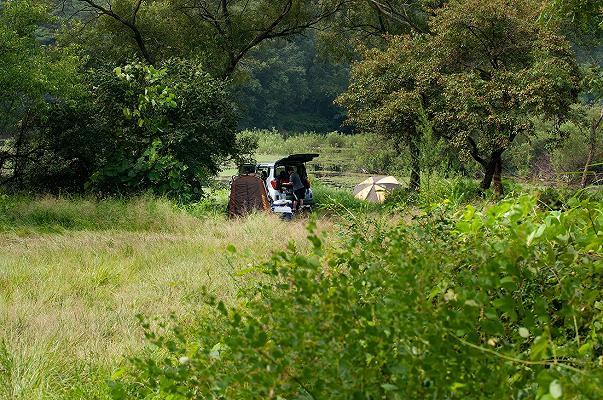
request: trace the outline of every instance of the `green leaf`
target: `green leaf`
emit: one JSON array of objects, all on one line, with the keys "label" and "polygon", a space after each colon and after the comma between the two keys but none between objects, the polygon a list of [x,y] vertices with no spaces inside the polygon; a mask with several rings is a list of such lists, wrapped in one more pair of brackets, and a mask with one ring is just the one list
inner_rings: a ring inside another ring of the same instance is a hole
[{"label": "green leaf", "polygon": [[534,240],[542,236],[546,228],[546,225],[542,224],[541,224],[537,229],[529,234],[527,240],[527,245],[530,246],[533,241]]},{"label": "green leaf", "polygon": [[392,384],[386,383],[385,384],[381,384],[381,386],[386,392],[393,391],[397,390],[398,388],[397,386]]},{"label": "green leaf", "polygon": [[122,377],[127,371],[127,369],[122,367],[115,370],[111,375],[111,380],[116,380]]},{"label": "green leaf", "polygon": [[533,345],[530,349],[530,359],[535,360],[544,358],[546,356],[546,352],[548,348],[548,338],[544,336],[538,336],[534,341]]}]

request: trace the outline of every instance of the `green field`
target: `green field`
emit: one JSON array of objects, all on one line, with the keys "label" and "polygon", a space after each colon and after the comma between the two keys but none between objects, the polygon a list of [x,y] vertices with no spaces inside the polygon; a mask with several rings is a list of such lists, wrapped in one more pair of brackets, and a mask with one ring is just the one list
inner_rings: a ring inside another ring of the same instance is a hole
[{"label": "green field", "polygon": [[[449,318],[448,303],[451,291],[468,296],[460,306],[475,305],[474,297],[491,302],[508,333],[500,333],[497,326],[486,325],[470,329],[492,329],[512,342],[501,349],[521,359],[534,352],[534,344],[514,343],[516,330],[526,324],[551,336],[550,348],[539,358],[547,359],[564,350],[583,369],[584,379],[601,379],[592,367],[596,361],[596,347],[599,312],[597,288],[588,283],[600,275],[601,225],[603,218],[599,199],[578,203],[558,192],[536,192],[536,197],[515,195],[497,206],[491,202],[468,197],[472,182],[440,179],[437,185],[415,197],[401,198],[384,206],[371,206],[352,197],[349,190],[336,189],[325,183],[315,183],[318,235],[308,242],[307,217],[285,222],[271,215],[257,214],[231,221],[225,217],[224,191],[217,191],[200,204],[179,205],[169,200],[147,196],[127,200],[113,199],[2,196],[0,204],[0,399],[110,399],[109,379],[125,376],[126,382],[143,382],[135,377],[145,369],[132,367],[131,356],[164,363],[182,356],[146,339],[137,314],[156,322],[167,321],[188,331],[185,346],[212,338],[196,331],[214,323],[217,313],[206,305],[209,295],[235,309],[254,311],[251,301],[265,297],[249,296],[257,285],[266,281],[268,290],[291,301],[298,316],[276,307],[274,318],[284,318],[272,333],[285,344],[312,323],[343,324],[335,342],[342,345],[351,339],[349,352],[339,353],[323,342],[324,327],[307,332],[318,352],[298,355],[328,364],[340,354],[361,357],[353,363],[369,371],[379,370],[371,363],[365,365],[363,346],[357,346],[350,323],[367,339],[381,341],[388,329],[375,331],[347,311],[372,288],[403,285],[410,294],[394,306],[378,302],[381,317],[398,319],[398,307],[409,318],[432,318],[431,307],[442,315],[425,325],[417,325],[433,346],[455,366],[457,354],[481,367],[463,373],[476,374],[498,361],[482,352],[447,354],[449,344],[437,335],[448,335],[447,329],[433,337],[428,334]],[[545,310],[540,323],[508,320],[509,306],[497,299],[498,286],[510,290],[508,274],[514,274],[512,281],[524,280],[513,296],[525,296],[526,304],[546,296],[558,302],[557,285],[563,296],[572,296],[574,286],[585,296],[570,301],[587,312],[563,323],[572,329],[547,331],[546,318],[555,318],[555,309]],[[291,282],[319,290],[309,305],[298,291],[288,292],[269,285],[275,280],[252,267],[269,260],[274,251],[292,254],[276,260],[276,265],[290,265],[301,275],[289,276],[284,268],[274,282]],[[583,381],[574,376],[551,372],[549,380],[558,379],[576,393]],[[531,371],[509,363],[505,368],[516,372],[527,385],[534,379]],[[478,260],[488,273],[464,275],[465,264]],[[538,271],[537,277],[525,276],[513,266],[518,259],[529,271]],[[256,368],[251,358],[246,365],[224,365],[233,375],[239,368]],[[484,240],[498,259],[507,260],[498,267],[483,248]],[[316,256],[305,258],[319,237],[323,242]],[[557,260],[557,281],[548,271],[551,256]],[[216,330],[229,329],[227,322],[215,320]],[[583,393],[599,393],[593,380]],[[166,370],[158,369],[148,379],[158,379]],[[250,387],[253,393],[263,393],[264,385]],[[463,320],[462,324],[481,324],[478,312],[475,321]],[[417,288],[412,283],[416,276],[425,281]],[[285,391],[291,389],[287,376],[282,378]],[[285,357],[298,357],[295,346]],[[551,209],[561,204],[567,215]],[[300,365],[308,368],[313,362],[306,358]],[[388,271],[392,265],[399,269],[392,276]],[[375,355],[389,361],[388,352]],[[198,375],[213,379],[212,371]],[[407,365],[423,365],[408,358]],[[250,343],[241,357],[254,349]],[[137,388],[129,398],[140,398]],[[562,246],[572,237],[573,247]],[[365,319],[374,312],[364,308]],[[411,387],[407,393],[424,393]],[[484,284],[491,288],[477,293]],[[427,292],[434,300],[422,299]],[[440,374],[438,367],[429,373]],[[373,378],[381,383],[380,373]]]},{"label": "green field", "polygon": [[[60,200],[48,198],[34,201],[21,200],[19,205],[5,205],[0,245],[0,399],[84,399],[107,398],[105,381],[127,356],[131,356],[144,347],[144,339],[136,314],[167,319],[172,313],[180,322],[190,320],[202,309],[201,287],[230,305],[235,301],[237,292],[247,281],[237,275],[237,271],[270,257],[272,251],[284,249],[291,240],[302,250],[306,248],[305,220],[285,223],[272,216],[256,215],[240,220],[228,220],[223,216],[196,218],[162,200],[143,199],[127,201]],[[234,255],[225,250],[230,243],[238,248]],[[331,223],[322,221],[321,225],[327,230]]]}]

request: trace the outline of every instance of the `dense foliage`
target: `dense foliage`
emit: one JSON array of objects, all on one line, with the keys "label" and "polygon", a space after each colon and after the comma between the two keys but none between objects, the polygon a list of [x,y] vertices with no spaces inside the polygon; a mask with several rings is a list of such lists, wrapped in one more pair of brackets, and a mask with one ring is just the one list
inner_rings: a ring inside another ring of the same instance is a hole
[{"label": "dense foliage", "polygon": [[[175,170],[184,154],[153,164],[140,158],[173,152],[173,144],[135,139],[131,132],[153,130],[152,123],[165,124],[157,114],[136,128],[139,118],[117,118],[115,127],[109,125],[103,104],[133,103],[121,108],[146,107],[133,99],[124,100],[120,91],[106,91],[102,100],[86,87],[106,87],[103,82],[115,67],[144,60],[146,66],[160,72],[176,59],[186,69],[206,72],[221,85],[224,95],[239,105],[234,116],[225,111],[224,123],[238,117],[238,127],[277,128],[282,131],[348,131],[350,126],[341,127],[346,113],[331,102],[348,86],[349,60],[364,59],[354,68],[354,79],[340,101],[347,109],[349,122],[382,141],[367,144],[366,159],[377,145],[389,151],[380,151],[366,171],[395,170],[411,175],[411,188],[419,188],[421,175],[445,164],[449,173],[469,173],[481,164],[484,189],[493,181],[498,192],[502,187],[499,178],[503,169],[515,174],[517,161],[527,152],[540,154],[523,160],[522,172],[537,170],[527,159],[552,165],[564,157],[540,155],[542,150],[561,149],[560,121],[567,116],[570,104],[576,100],[577,71],[570,47],[561,34],[575,41],[578,31],[592,39],[587,49],[581,41],[579,61],[597,53],[600,18],[597,3],[563,0],[495,2],[423,0],[401,1],[357,1],[323,0],[311,3],[300,1],[186,1],[176,0],[146,1],[50,0],[41,2],[14,0],[0,7],[3,23],[1,80],[9,95],[2,98],[2,135],[6,140],[0,158],[3,186],[21,189],[81,191],[84,184],[100,193],[150,190],[186,198],[198,195],[196,188],[232,157],[251,149],[254,143],[237,144],[225,154],[220,145],[233,144],[231,138],[209,144],[202,155],[204,168],[188,168],[182,181],[150,169]],[[577,179],[585,184],[596,181],[597,137],[588,133],[588,156],[580,158],[573,132],[583,131],[584,123],[574,120],[567,143],[574,157],[567,162],[577,166],[593,179]],[[172,130],[186,131],[188,122],[158,96],[146,112],[169,114]],[[544,124],[550,119],[552,133],[534,135],[534,124]],[[122,156],[110,156],[98,146],[127,154],[128,161],[122,163]],[[82,135],[73,135],[87,118],[91,118]],[[93,124],[102,137],[91,141]],[[127,140],[116,139],[127,124]],[[581,22],[578,30],[568,31],[573,20]],[[541,146],[541,136],[557,144]],[[166,86],[176,90],[175,78]],[[586,96],[589,107],[598,105]]]},{"label": "dense foliage", "polygon": [[489,188],[493,179],[496,192],[501,193],[502,154],[519,134],[534,133],[533,119],[537,117],[558,123],[566,119],[578,91],[578,70],[568,41],[538,24],[538,8],[530,1],[489,1],[465,0],[452,3],[438,11],[430,22],[431,34],[412,37],[399,36],[392,39],[385,51],[373,50],[366,53],[362,62],[355,65],[349,90],[338,99],[349,111],[349,120],[362,128],[374,130],[389,138],[408,143],[415,160],[420,156],[415,143],[422,135],[432,132],[443,139],[465,159],[474,158],[484,169],[483,189]]},{"label": "dense foliage", "polygon": [[312,255],[304,256],[292,249],[275,255],[272,261],[251,270],[266,276],[247,292],[239,306],[229,309],[218,303],[222,318],[202,321],[190,340],[180,328],[170,335],[147,334],[151,341],[168,353],[163,361],[136,359],[125,377],[122,369],[112,384],[114,398],[198,399],[207,398],[294,398],[305,399],[394,398],[484,398],[601,399],[603,379],[600,363],[603,340],[602,253],[603,203],[573,198],[564,209],[552,210],[528,196],[479,211],[470,205],[458,214],[444,203],[432,206],[409,223],[391,227],[356,220],[345,243],[341,247],[327,248],[311,229],[309,238],[315,246]]},{"label": "dense foliage", "polygon": [[319,54],[314,35],[293,40],[280,40],[270,45],[262,46],[250,52],[249,56],[241,68],[242,75],[233,90],[242,115],[240,126],[247,128],[277,129],[288,132],[309,131],[324,133],[340,129],[345,116],[343,110],[333,104],[333,100],[346,88],[348,81],[348,65],[344,63],[334,63]]},{"label": "dense foliage", "polygon": [[541,17],[544,22],[551,24],[559,24],[565,31],[578,36],[586,34],[600,34],[603,27],[603,1],[599,0],[591,0],[587,1],[575,0],[544,0]]},{"label": "dense foliage", "polygon": [[191,200],[200,196],[202,187],[212,175],[216,174],[224,161],[240,153],[235,134],[237,120],[233,105],[224,91],[223,84],[214,80],[195,63],[174,59],[166,62],[160,70],[137,62],[114,70],[99,69],[90,75],[89,94],[75,104],[60,102],[52,108],[47,128],[40,133],[38,140],[42,144],[35,163],[29,164],[25,173],[28,186],[49,190],[81,191],[86,188],[103,193],[135,193],[149,189],[156,193]]},{"label": "dense foliage", "polygon": [[27,0],[0,3],[0,184],[18,184],[23,170],[26,164],[35,160],[36,156],[28,144],[47,118],[47,112],[52,101],[61,98],[67,101],[73,101],[81,92],[79,68],[81,63],[69,49],[45,49],[37,39],[38,29],[41,24],[53,21],[44,3]]},{"label": "dense foliage", "polygon": [[[313,2],[297,0],[252,0],[248,1],[236,0],[215,1],[205,0],[169,0],[148,2],[140,0],[132,1],[116,0],[108,3],[100,0],[65,0],[74,14],[81,16],[80,28],[86,30],[88,34],[82,38],[84,43],[91,48],[100,47],[103,55],[123,62],[126,55],[136,54],[152,65],[173,57],[199,57],[207,71],[220,78],[227,78],[235,74],[240,63],[252,49],[270,40],[295,36],[315,27],[338,11],[344,0],[324,0]],[[101,34],[114,44],[110,49],[94,40]]]}]

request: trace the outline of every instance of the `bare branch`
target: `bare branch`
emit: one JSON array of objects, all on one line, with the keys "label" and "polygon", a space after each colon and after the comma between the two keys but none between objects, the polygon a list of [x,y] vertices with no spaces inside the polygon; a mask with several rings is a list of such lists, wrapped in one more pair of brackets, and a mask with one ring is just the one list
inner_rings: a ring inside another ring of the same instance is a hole
[{"label": "bare branch", "polygon": [[148,63],[153,64],[154,61],[147,49],[140,31],[136,25],[136,17],[141,5],[142,0],[138,0],[130,20],[128,20],[116,13],[112,10],[111,3],[108,3],[108,8],[100,5],[91,0],[78,0],[86,3],[102,14],[112,18],[131,30],[134,38],[141,52],[143,57]]},{"label": "bare branch", "polygon": [[385,0],[384,3],[377,0],[367,0],[379,13],[401,24],[409,27],[413,30],[419,33],[425,33],[425,30],[420,27],[408,13],[408,9],[412,5],[408,4],[405,4],[400,7],[403,12],[399,12],[389,1]]}]

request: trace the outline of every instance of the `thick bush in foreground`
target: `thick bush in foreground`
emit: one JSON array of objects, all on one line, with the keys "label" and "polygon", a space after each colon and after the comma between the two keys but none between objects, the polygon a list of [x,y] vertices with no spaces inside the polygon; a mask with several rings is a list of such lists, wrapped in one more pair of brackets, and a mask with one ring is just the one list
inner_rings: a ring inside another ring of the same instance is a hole
[{"label": "thick bush in foreground", "polygon": [[392,228],[355,224],[347,244],[335,249],[326,249],[317,235],[309,234],[315,248],[310,256],[299,255],[293,249],[276,255],[258,270],[271,277],[248,293],[239,308],[229,309],[217,303],[221,317],[216,321],[202,321],[192,339],[178,331],[165,337],[148,332],[152,341],[167,351],[164,361],[136,360],[129,370],[120,370],[111,386],[114,398],[193,399],[219,398],[238,399],[278,398],[285,399],[600,399],[603,395],[603,333],[603,203],[571,200],[569,210],[540,212],[534,199],[526,196],[514,201],[507,201],[480,213],[471,206],[456,215],[444,205],[416,219],[413,223]]}]

